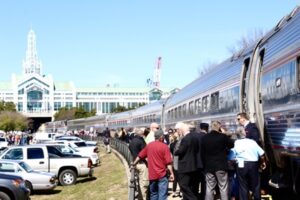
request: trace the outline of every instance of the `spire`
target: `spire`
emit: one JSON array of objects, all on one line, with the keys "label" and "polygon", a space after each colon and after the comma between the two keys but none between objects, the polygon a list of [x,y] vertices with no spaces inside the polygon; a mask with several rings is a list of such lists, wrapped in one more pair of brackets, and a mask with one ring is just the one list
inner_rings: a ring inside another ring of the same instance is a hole
[{"label": "spire", "polygon": [[33,30],[31,29],[28,34],[27,40],[27,44],[26,57],[24,61],[23,59],[23,73],[26,74],[33,74],[33,73],[41,75],[42,73],[42,64],[40,60],[38,59],[36,45],[36,36]]}]

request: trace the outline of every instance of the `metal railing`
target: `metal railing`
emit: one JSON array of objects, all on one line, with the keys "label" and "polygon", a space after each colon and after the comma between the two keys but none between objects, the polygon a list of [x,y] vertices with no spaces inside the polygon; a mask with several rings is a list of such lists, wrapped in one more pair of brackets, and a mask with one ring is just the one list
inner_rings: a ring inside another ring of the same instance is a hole
[{"label": "metal railing", "polygon": [[[133,200],[138,199],[138,197],[142,194],[138,194],[140,190],[138,189],[139,185],[138,184],[138,180],[135,168],[131,167],[132,165],[130,164],[134,161],[131,159],[133,159],[127,143],[114,138],[110,138],[110,146],[120,154],[126,161],[130,169],[130,177],[128,185],[129,185],[129,193],[128,200]],[[85,136],[81,136],[82,139],[87,140],[92,140],[97,141],[102,144],[104,138],[100,136],[96,137]]]}]

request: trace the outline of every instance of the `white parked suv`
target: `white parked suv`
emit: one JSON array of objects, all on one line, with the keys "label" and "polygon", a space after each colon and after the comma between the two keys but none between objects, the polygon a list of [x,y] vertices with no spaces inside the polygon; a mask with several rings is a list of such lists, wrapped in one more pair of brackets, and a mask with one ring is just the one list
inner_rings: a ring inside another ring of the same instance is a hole
[{"label": "white parked suv", "polygon": [[80,142],[84,142],[89,146],[97,146],[98,142],[96,141],[90,141],[84,140],[76,136],[75,136],[61,135],[63,136],[58,136],[54,138],[54,140],[58,140],[73,141]]},{"label": "white parked suv", "polygon": [[4,149],[8,147],[8,142],[6,138],[4,137],[0,137],[0,150]]},{"label": "white parked suv", "polygon": [[93,166],[94,165],[98,165],[100,163],[100,159],[98,153],[98,147],[92,146],[77,146],[78,143],[83,143],[81,142],[68,141],[60,140],[62,141],[57,140],[59,141],[48,141],[47,144],[49,144],[56,145],[54,144],[61,145],[56,147],[57,148],[63,153],[68,154],[72,154],[89,157],[92,161]]},{"label": "white parked suv", "polygon": [[60,151],[56,148],[50,145],[40,144],[38,145],[14,146],[9,148],[0,155],[0,159],[8,159],[12,160],[25,161],[29,166],[35,170],[50,172],[54,173],[58,178],[61,185],[71,185],[76,183],[77,177],[92,176],[93,172],[91,159],[87,157],[67,156]]}]

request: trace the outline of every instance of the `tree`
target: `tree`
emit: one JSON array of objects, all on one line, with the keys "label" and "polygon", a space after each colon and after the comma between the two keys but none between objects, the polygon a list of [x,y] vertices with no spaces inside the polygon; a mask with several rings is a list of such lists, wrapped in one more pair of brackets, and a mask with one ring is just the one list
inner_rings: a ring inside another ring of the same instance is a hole
[{"label": "tree", "polygon": [[121,106],[119,105],[116,107],[112,109],[112,113],[116,113],[123,112],[135,109],[142,106],[146,105],[146,103],[141,103],[141,102],[135,107],[130,107],[126,108],[125,106]]},{"label": "tree", "polygon": [[236,44],[228,48],[229,52],[233,54],[234,55],[243,53],[244,50],[252,45],[253,45],[257,42],[265,35],[265,31],[264,31],[260,29],[257,29],[251,32],[248,32],[247,35],[242,36],[236,43]]},{"label": "tree", "polygon": [[80,108],[76,108],[75,113],[75,119],[84,118],[94,116],[96,115],[96,111],[94,108],[91,112],[85,111],[86,110],[82,107],[78,107]]},{"label": "tree", "polygon": [[198,73],[199,77],[200,77],[206,74],[213,69],[214,69],[214,67],[218,65],[218,63],[214,61],[208,61],[208,62],[202,65],[201,69],[198,69]]},{"label": "tree", "polygon": [[84,111],[86,110],[82,107],[78,108],[77,107],[71,108],[62,107],[64,108],[59,109],[59,111],[54,115],[55,121],[66,120],[70,120],[74,119],[83,118],[94,116],[96,115],[96,111],[94,108],[93,110],[89,112],[90,111]]},{"label": "tree", "polygon": [[[249,33],[246,35],[241,37],[241,39],[237,40],[236,44],[232,46],[227,48],[230,53],[231,53],[233,57],[240,56],[243,52],[246,49],[260,40],[265,34],[266,33],[262,30],[257,29]],[[210,71],[214,69],[218,64],[218,62],[212,61],[208,61],[205,65],[204,63],[203,66],[199,69],[198,70],[199,77],[200,77],[206,74]]]},{"label": "tree", "polygon": [[16,105],[12,102],[6,102],[2,100],[1,102],[0,100],[0,112],[3,111],[9,111],[16,112]]},{"label": "tree", "polygon": [[70,120],[75,119],[75,116],[76,108],[73,108],[69,109],[65,107],[60,109],[59,110],[59,111],[54,115],[55,121],[66,120]]},{"label": "tree", "polygon": [[112,109],[112,113],[116,113],[123,112],[129,110],[124,106],[118,105],[118,106]]},{"label": "tree", "polygon": [[16,112],[6,111],[2,111],[0,114],[0,129],[6,131],[24,131],[28,126],[28,121],[26,117],[21,114]]}]

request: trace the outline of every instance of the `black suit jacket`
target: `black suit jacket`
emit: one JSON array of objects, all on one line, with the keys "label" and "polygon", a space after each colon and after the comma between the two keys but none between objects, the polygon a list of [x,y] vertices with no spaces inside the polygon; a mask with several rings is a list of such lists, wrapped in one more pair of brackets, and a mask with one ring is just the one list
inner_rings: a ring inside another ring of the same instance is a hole
[{"label": "black suit jacket", "polygon": [[203,135],[202,144],[202,149],[204,165],[204,171],[213,173],[220,170],[225,171],[228,169],[227,158],[227,154],[228,150],[234,146],[233,141],[229,139],[226,135],[213,130],[212,131],[204,136]]},{"label": "black suit jacket", "polygon": [[258,145],[259,144],[260,146],[260,134],[258,129],[255,123],[250,123],[245,127],[246,137],[247,138],[252,139],[256,141]]},{"label": "black suit jacket", "polygon": [[139,153],[146,145],[145,141],[144,140],[141,136],[136,135],[135,137],[134,135],[134,137],[129,144],[129,149],[133,157],[133,160],[135,160]]},{"label": "black suit jacket", "polygon": [[179,155],[178,166],[178,173],[185,173],[197,171],[199,169],[203,167],[203,165],[201,155],[201,150],[200,145],[201,147],[202,134],[201,134],[194,132],[188,134],[183,138],[177,151],[175,151],[175,155]]}]

